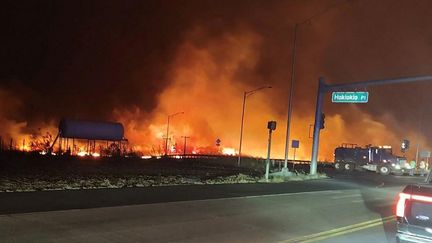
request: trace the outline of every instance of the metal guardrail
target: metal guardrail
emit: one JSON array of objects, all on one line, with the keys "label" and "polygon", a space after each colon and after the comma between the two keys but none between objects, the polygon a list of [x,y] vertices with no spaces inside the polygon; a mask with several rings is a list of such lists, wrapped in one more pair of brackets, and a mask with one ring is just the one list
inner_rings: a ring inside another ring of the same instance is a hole
[{"label": "metal guardrail", "polygon": [[[229,159],[237,159],[237,157],[228,155],[222,155],[202,154],[188,154],[184,155],[172,155],[162,156],[162,158],[165,157],[176,159],[218,159],[222,158]],[[309,160],[288,160],[288,163],[301,164],[309,164],[312,162]],[[263,160],[261,161],[265,162],[266,158],[254,157],[243,157],[244,159],[259,160],[257,161]],[[284,163],[284,159],[270,159],[271,164],[272,163]],[[318,163],[323,164],[333,164],[333,162],[323,161],[318,161]],[[152,156],[155,157],[159,157],[157,156]]]}]

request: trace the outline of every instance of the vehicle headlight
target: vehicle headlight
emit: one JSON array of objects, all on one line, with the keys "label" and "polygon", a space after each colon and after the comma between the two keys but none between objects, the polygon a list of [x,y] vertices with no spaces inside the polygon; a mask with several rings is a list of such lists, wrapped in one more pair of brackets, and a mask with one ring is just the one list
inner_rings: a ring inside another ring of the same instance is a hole
[{"label": "vehicle headlight", "polygon": [[393,163],[390,165],[394,167],[396,165]]}]

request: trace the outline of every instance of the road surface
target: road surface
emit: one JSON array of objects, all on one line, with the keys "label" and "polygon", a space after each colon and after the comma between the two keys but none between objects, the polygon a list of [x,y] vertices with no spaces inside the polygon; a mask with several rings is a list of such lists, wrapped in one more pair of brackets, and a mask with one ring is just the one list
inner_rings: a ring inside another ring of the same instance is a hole
[{"label": "road surface", "polygon": [[373,173],[356,173],[352,175],[329,173],[333,178],[313,181],[272,184],[256,184],[189,186],[93,190],[62,191],[23,193],[0,193],[0,242],[241,242],[394,242],[395,225],[392,215],[396,195],[405,184],[422,181],[420,177],[408,177],[380,176]]}]

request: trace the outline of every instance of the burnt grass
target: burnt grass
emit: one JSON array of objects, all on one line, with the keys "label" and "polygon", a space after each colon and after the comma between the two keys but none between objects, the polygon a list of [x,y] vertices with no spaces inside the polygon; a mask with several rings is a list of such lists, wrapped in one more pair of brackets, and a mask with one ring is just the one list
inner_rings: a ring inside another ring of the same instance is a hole
[{"label": "burnt grass", "polygon": [[[7,151],[0,153],[0,191],[38,190],[53,189],[66,189],[112,187],[122,187],[145,186],[180,184],[195,184],[200,183],[204,184],[249,182],[257,181],[264,173],[264,160],[260,159],[246,158],[242,160],[243,167],[237,167],[237,157],[220,157],[216,156],[194,157],[179,159],[167,157],[146,159],[138,157],[114,157],[104,158],[61,156],[50,156],[33,153],[11,152]],[[225,183],[224,178],[230,178]]]},{"label": "burnt grass", "polygon": [[[210,179],[215,177],[242,174],[254,176],[261,176],[263,173],[263,169],[246,167],[238,167],[232,164],[237,163],[237,157],[218,157],[177,159],[168,157],[146,159],[142,159],[138,157],[131,157],[127,158],[121,157],[101,158],[66,156],[47,156],[29,153],[0,153],[0,177],[13,177],[24,176],[28,177],[37,176],[38,178],[51,177],[72,176],[70,175],[85,176],[112,175],[122,176],[130,175],[167,176],[175,176],[196,177],[204,179]],[[244,158],[241,163],[246,163]]]},{"label": "burnt grass", "polygon": [[[168,157],[145,159],[138,157],[111,157],[101,158],[66,156],[49,156],[36,153],[28,153],[9,151],[2,151],[0,155],[0,192],[79,189],[107,188],[138,187],[172,185],[254,183],[260,181],[264,174],[265,160],[258,158],[242,158],[241,167],[237,166],[237,157],[229,156],[190,156],[180,159]],[[295,170],[289,162],[289,169],[300,174],[308,173],[309,165],[295,165]],[[280,164],[271,163],[271,171],[280,171]],[[328,167],[321,164],[318,168],[320,172]]]}]

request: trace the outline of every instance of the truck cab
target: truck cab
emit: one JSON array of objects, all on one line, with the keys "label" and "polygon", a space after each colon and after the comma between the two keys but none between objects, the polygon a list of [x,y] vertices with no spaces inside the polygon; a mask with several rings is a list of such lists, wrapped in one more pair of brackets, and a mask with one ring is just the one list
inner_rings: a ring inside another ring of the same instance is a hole
[{"label": "truck cab", "polygon": [[424,183],[408,185],[404,189],[399,195],[396,207],[397,233],[396,238],[398,242],[432,242],[432,190],[431,171]]}]

